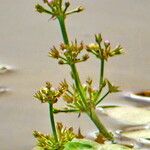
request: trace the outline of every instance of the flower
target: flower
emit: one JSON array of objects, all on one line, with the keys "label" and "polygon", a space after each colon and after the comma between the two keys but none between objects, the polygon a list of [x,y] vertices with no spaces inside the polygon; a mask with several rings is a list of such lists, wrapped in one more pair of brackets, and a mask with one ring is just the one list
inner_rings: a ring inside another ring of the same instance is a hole
[{"label": "flower", "polygon": [[53,2],[55,0],[47,0],[47,1],[49,4]]},{"label": "flower", "polygon": [[110,41],[109,40],[105,40],[104,43],[104,44],[107,49],[110,45]]}]

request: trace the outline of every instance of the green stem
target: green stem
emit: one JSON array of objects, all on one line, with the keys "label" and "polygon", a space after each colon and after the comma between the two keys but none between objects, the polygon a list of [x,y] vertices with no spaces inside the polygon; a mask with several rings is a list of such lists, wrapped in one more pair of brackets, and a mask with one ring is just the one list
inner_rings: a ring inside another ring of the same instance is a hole
[{"label": "green stem", "polygon": [[[76,68],[75,64],[71,64],[70,66],[73,74],[74,76],[75,83],[77,88],[84,103],[85,104],[81,104],[84,105],[86,104],[86,99],[83,93],[81,82]],[[68,45],[69,43],[68,35],[67,32],[65,24],[65,17],[64,16],[61,16],[59,17],[58,18],[61,29],[61,32],[63,37],[64,43]]]},{"label": "green stem", "polygon": [[79,76],[78,73],[74,64],[72,64],[71,66],[70,64],[72,71],[75,82],[76,88],[77,88],[82,100],[83,100],[83,105],[85,105],[86,107],[87,101],[86,103],[86,98],[83,92],[80,79],[79,80]]},{"label": "green stem", "polygon": [[64,16],[60,16],[59,18],[58,16],[59,25],[60,23],[61,32],[63,37],[64,43],[68,45],[69,43],[68,35],[67,32],[65,24],[65,20]]},{"label": "green stem", "polygon": [[[87,112],[87,114],[91,119],[96,126],[99,130],[104,136],[105,137],[109,140],[113,140],[113,138],[112,134],[107,131],[107,130],[100,121],[95,112],[95,110],[90,110],[90,112]],[[73,74],[76,86],[77,89],[80,94],[81,98],[83,102],[84,107],[87,111],[88,109],[86,99],[86,95],[85,97],[84,93],[81,83],[77,70],[75,64],[71,64],[70,66]],[[58,18],[61,29],[62,34],[64,42],[64,43],[68,45],[69,43],[69,41],[66,28],[65,24],[65,20],[64,16],[61,16]],[[104,59],[102,63],[101,62],[102,69],[101,67],[101,72],[100,85],[101,85],[103,81],[104,69]]]},{"label": "green stem", "polygon": [[54,117],[53,112],[53,104],[49,103],[49,113],[51,125],[52,130],[54,138],[55,138],[56,142],[58,142],[58,139],[56,129]]},{"label": "green stem", "polygon": [[61,109],[63,110],[55,109],[54,108],[53,113],[57,114],[55,113],[66,113],[79,112],[79,110],[75,109],[65,109],[67,110],[63,109],[65,110]]},{"label": "green stem", "polygon": [[96,106],[97,105],[110,93],[111,92],[108,91],[101,99],[96,102]]},{"label": "green stem", "polygon": [[101,69],[100,74],[100,78],[99,87],[100,89],[103,83],[104,77],[104,59],[102,59],[101,62],[101,66],[100,71]]},{"label": "green stem", "polygon": [[91,109],[91,110],[88,114],[90,118],[94,123],[96,127],[97,127],[99,131],[103,136],[109,140],[113,141],[114,140],[113,135],[110,131],[109,133],[108,131],[102,123],[98,117],[94,109]]},{"label": "green stem", "polygon": [[103,83],[104,77],[104,59],[101,59],[100,72],[99,86],[99,90],[95,99],[95,101],[99,101],[98,100],[100,97],[101,93],[103,89],[103,85],[102,87]]}]

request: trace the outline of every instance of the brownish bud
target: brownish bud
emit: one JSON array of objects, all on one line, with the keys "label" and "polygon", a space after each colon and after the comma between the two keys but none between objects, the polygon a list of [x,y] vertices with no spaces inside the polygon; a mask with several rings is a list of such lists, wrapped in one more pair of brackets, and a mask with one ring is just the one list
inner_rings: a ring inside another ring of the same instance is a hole
[{"label": "brownish bud", "polygon": [[80,12],[84,10],[85,9],[81,6],[79,6],[77,10],[77,12]]},{"label": "brownish bud", "polygon": [[49,56],[57,59],[60,57],[59,52],[54,46],[49,53]]},{"label": "brownish bud", "polygon": [[92,80],[90,77],[86,80],[86,83],[89,85],[91,85],[93,81]]},{"label": "brownish bud", "polygon": [[87,54],[86,54],[82,56],[82,60],[85,61],[88,59],[89,59],[89,55]]},{"label": "brownish bud", "polygon": [[58,64],[62,65],[65,64],[63,60],[59,60],[58,63]]},{"label": "brownish bud", "polygon": [[75,99],[67,94],[66,93],[63,97],[63,100],[68,103],[72,103],[74,100]]},{"label": "brownish bud", "polygon": [[50,82],[46,82],[46,87],[47,89],[51,89],[52,88],[52,84]]},{"label": "brownish bud", "polygon": [[68,8],[70,6],[70,2],[68,1],[66,2],[65,3],[65,8]]},{"label": "brownish bud", "polygon": [[83,50],[84,46],[83,42],[81,42],[78,48],[79,51]]},{"label": "brownish bud", "polygon": [[35,4],[35,9],[40,13],[46,12],[45,11],[44,7],[38,4],[36,6]]}]

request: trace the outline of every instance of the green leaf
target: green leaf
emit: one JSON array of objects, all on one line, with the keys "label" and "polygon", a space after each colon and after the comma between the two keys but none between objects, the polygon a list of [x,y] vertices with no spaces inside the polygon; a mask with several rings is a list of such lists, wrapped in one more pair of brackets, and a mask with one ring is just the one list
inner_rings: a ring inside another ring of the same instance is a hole
[{"label": "green leaf", "polygon": [[84,139],[81,140],[75,139],[72,141],[67,143],[65,146],[64,150],[134,150],[134,149],[126,147],[126,146],[115,144],[99,144],[93,141]]},{"label": "green leaf", "polygon": [[100,106],[97,108],[105,108],[103,109],[108,108],[106,109],[111,108],[121,107],[117,105],[103,105],[105,106]]},{"label": "green leaf", "polygon": [[97,150],[99,145],[98,143],[88,140],[83,139],[79,140],[77,139],[72,140],[74,141],[69,142],[65,145],[65,149],[63,150]]},{"label": "green leaf", "polygon": [[118,86],[116,86],[112,85],[107,79],[107,81],[110,94],[111,93],[121,92],[120,91]]}]

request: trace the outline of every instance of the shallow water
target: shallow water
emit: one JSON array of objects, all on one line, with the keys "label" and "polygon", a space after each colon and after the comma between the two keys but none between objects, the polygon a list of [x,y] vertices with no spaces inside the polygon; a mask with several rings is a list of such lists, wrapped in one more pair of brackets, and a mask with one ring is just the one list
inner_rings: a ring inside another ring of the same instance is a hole
[{"label": "shallow water", "polygon": [[[53,21],[49,21],[49,17],[37,14],[34,10],[35,1],[16,0],[12,1],[6,1],[2,0],[0,7],[1,12],[0,19],[1,24],[0,31],[0,39],[1,43],[0,48],[0,64],[4,64],[11,67],[14,71],[6,72],[0,75],[0,86],[10,89],[8,91],[0,95],[0,149],[5,150],[28,150],[32,148],[35,142],[31,132],[35,129],[45,132],[49,132],[49,123],[47,110],[47,106],[34,100],[33,93],[43,85],[45,81],[53,81],[54,85],[57,85],[59,81],[68,76],[69,70],[67,67],[61,67],[53,60],[47,57],[50,46],[57,44],[61,41],[60,32],[57,31],[58,25]],[[110,39],[114,45],[120,43],[125,47],[125,54],[112,60],[108,63],[106,71],[107,77],[117,85],[120,85],[124,91],[135,89],[149,89],[150,84],[150,80],[149,76],[150,72],[150,62],[149,58],[150,54],[149,48],[150,24],[149,13],[150,15],[150,1],[142,0],[125,0],[127,1],[119,0],[114,1],[108,0],[95,1],[85,0],[74,2],[82,4],[86,7],[86,12],[79,15],[75,15],[68,19],[69,32],[72,39],[76,37],[87,42],[94,41],[94,38],[93,34],[100,32],[104,35],[105,39]],[[90,120],[83,114],[79,120],[76,114],[64,117],[64,113],[57,116],[57,120],[61,121],[68,126],[81,127],[81,128],[85,134],[90,130],[95,130],[93,123],[86,123]],[[90,59],[91,60],[78,66],[81,76],[84,81],[88,76],[92,76],[96,83],[99,81],[97,75],[99,66],[96,60]],[[141,106],[150,106],[149,103],[143,103],[125,99],[122,98],[121,94],[110,95],[104,103],[107,104],[115,104]],[[109,128],[110,126],[108,119],[103,118]]]}]

